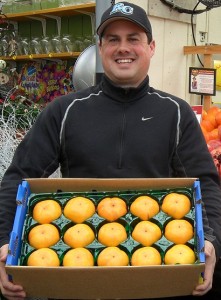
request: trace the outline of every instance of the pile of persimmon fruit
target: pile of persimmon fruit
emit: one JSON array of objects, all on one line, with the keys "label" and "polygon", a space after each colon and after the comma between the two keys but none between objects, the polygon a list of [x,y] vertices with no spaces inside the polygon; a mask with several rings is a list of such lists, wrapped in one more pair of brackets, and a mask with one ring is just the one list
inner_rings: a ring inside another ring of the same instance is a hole
[{"label": "pile of persimmon fruit", "polygon": [[221,178],[221,108],[220,108],[216,106],[212,106],[207,110],[209,111],[203,110],[203,111],[201,120],[200,125],[204,136],[207,143],[208,148],[212,157],[218,173]]},{"label": "pile of persimmon fruit", "polygon": [[[165,254],[164,259],[164,264],[192,264],[197,260],[193,249],[185,244],[194,237],[194,228],[192,223],[185,219],[185,217],[191,209],[191,200],[186,194],[172,192],[165,195],[160,205],[157,199],[147,195],[138,195],[129,206],[123,198],[117,196],[103,198],[96,206],[92,199],[86,197],[78,196],[72,198],[68,200],[64,207],[61,207],[60,203],[54,199],[47,199],[37,202],[33,209],[32,217],[37,223],[29,228],[28,233],[28,244],[35,249],[28,257],[27,262],[27,266],[60,266],[60,260],[53,246],[62,239],[64,244],[68,245],[71,248],[64,254],[61,265],[65,267],[94,266],[95,262],[89,246],[96,239],[104,246],[97,258],[97,266],[118,266],[159,265],[163,263],[161,253],[153,246],[164,234],[168,241],[172,241],[173,245]],[[132,238],[141,245],[133,251],[130,262],[129,255],[118,246],[127,240],[128,234],[125,226],[119,220],[129,212],[137,218],[138,223],[134,225],[131,234]],[[150,219],[156,216],[161,210],[170,217],[168,222],[163,229]],[[67,220],[72,221],[71,226],[61,234],[54,221],[60,218],[62,213]],[[87,221],[94,216],[95,212],[105,220],[97,230],[93,230]]]},{"label": "pile of persimmon fruit", "polygon": [[203,108],[202,116],[200,124],[203,134],[207,143],[211,140],[221,140],[221,109],[217,106],[211,106],[207,111],[204,109]]}]

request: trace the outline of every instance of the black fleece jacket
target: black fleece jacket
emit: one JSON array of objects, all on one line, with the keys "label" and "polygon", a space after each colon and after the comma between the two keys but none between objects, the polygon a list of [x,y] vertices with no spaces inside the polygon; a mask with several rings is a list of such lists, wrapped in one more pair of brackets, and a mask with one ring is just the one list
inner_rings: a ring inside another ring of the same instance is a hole
[{"label": "black fleece jacket", "polygon": [[205,238],[211,241],[215,246],[217,258],[220,254],[221,244],[221,194],[219,177],[201,131],[199,124],[191,108],[187,102],[181,99],[149,87],[148,76],[138,88],[125,88],[116,87],[105,75],[100,84],[81,91],[57,98],[45,108],[16,150],[12,163],[6,172],[1,184],[0,197],[0,246],[8,243],[16,207],[15,198],[18,185],[24,178],[47,178],[60,166],[62,177],[71,178],[144,178],[193,177],[200,179],[203,200],[205,207],[203,211]]}]

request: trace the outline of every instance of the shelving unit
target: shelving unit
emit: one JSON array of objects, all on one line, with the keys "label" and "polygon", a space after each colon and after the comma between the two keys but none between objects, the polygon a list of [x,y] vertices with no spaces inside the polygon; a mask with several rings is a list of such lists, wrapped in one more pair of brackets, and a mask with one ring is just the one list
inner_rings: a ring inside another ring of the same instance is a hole
[{"label": "shelving unit", "polygon": [[95,4],[93,3],[88,3],[90,4],[85,4],[72,6],[60,7],[55,8],[38,10],[14,14],[6,14],[6,18],[13,21],[24,21],[28,19],[26,18],[32,16],[35,17],[45,17],[45,15],[64,16],[69,16],[87,12],[95,13]]},{"label": "shelving unit", "polygon": [[[221,45],[208,45],[204,46],[184,46],[184,54],[186,55],[190,55],[199,54],[204,56],[204,67],[207,68],[213,68],[213,55],[217,54],[221,54]],[[205,110],[207,111],[210,107],[212,102],[211,96],[205,96],[203,105]]]},{"label": "shelving unit", "polygon": [[[86,4],[71,6],[61,7],[31,11],[20,13],[9,13],[1,17],[4,19],[15,24],[18,22],[23,22],[30,21],[33,17],[33,21],[38,18],[49,20],[53,17],[68,17],[76,15],[86,14],[91,16],[95,14],[95,3],[90,3]],[[80,52],[66,52],[62,53],[54,53],[40,54],[20,55],[11,57],[7,56],[1,56],[0,59],[9,60],[19,61],[23,61],[37,59],[70,59],[77,58],[80,54]]]},{"label": "shelving unit", "polygon": [[42,54],[38,54],[22,55],[10,57],[6,56],[1,56],[0,59],[2,59],[6,61],[12,60],[17,61],[26,61],[40,59],[70,59],[77,58],[80,54],[80,52],[62,52],[60,53],[56,53]]},{"label": "shelving unit", "polygon": [[[14,55],[6,56],[6,53],[11,53],[6,49],[7,45],[4,41],[4,47],[0,55],[0,59],[7,61],[7,67],[2,76],[4,85],[0,95],[4,99],[4,95],[8,96],[9,91],[14,91],[13,88],[18,83],[18,88],[15,96],[19,98],[19,94],[27,93],[27,97],[35,102],[46,103],[50,101],[55,97],[62,95],[72,90],[73,86],[71,81],[72,71],[76,60],[84,49],[91,43],[93,43],[93,38],[95,30],[95,3],[86,3],[84,4],[53,8],[34,10],[16,13],[7,13],[4,15],[0,15],[0,20],[4,23],[8,23],[10,29],[5,35],[7,41],[11,38],[11,31],[16,33],[15,37],[17,41],[21,41],[19,53],[23,55]],[[36,75],[32,78],[28,71],[32,67]],[[71,47],[70,40],[74,43],[76,42],[76,48]],[[25,74],[17,79],[17,74]],[[42,49],[38,47],[42,41]],[[17,99],[12,105],[17,105]],[[22,45],[28,46],[23,50]],[[73,52],[60,52],[63,51],[68,51],[69,49]],[[56,49],[56,40],[59,43]],[[35,44],[29,42],[36,40]],[[49,45],[47,48],[47,41],[49,41]],[[60,46],[60,41],[64,43]],[[44,76],[43,80],[40,75]],[[28,48],[29,44],[32,47]]]}]

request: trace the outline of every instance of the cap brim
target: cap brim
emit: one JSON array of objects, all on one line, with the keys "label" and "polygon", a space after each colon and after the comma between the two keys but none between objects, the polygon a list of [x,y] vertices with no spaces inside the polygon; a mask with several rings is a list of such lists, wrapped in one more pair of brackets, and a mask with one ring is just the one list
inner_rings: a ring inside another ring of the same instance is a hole
[{"label": "cap brim", "polygon": [[103,32],[108,25],[115,21],[120,20],[126,20],[131,22],[139,26],[146,32],[147,32],[146,28],[143,25],[136,21],[131,19],[132,18],[124,17],[112,17],[102,23],[97,29],[97,33],[99,36],[102,35]]}]

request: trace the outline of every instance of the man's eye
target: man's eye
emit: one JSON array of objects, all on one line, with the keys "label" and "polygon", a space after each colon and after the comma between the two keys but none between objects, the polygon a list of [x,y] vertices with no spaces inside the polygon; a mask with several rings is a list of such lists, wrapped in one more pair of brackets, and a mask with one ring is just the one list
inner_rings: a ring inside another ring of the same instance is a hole
[{"label": "man's eye", "polygon": [[112,43],[117,42],[117,38],[113,38],[109,39],[109,42]]},{"label": "man's eye", "polygon": [[139,39],[135,38],[131,38],[129,39],[130,43],[134,44],[138,44],[139,43]]}]

